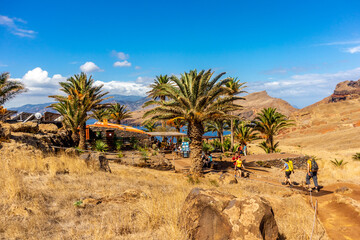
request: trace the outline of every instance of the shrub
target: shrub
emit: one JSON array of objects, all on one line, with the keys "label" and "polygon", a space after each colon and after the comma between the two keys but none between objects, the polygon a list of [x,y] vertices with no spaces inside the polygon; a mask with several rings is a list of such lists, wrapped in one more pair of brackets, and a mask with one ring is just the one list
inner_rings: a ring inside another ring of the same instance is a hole
[{"label": "shrub", "polygon": [[119,151],[117,156],[118,158],[122,158],[124,156],[122,152],[120,151]]},{"label": "shrub", "polygon": [[360,161],[360,153],[357,153],[353,155],[353,160],[358,161]]},{"label": "shrub", "polygon": [[121,151],[122,148],[124,144],[123,142],[118,140],[118,141],[115,142],[115,147],[117,151]]},{"label": "shrub", "polygon": [[342,167],[348,163],[343,160],[341,160],[333,159],[335,160],[331,160],[331,163],[336,167],[340,167],[338,168]]},{"label": "shrub", "polygon": [[275,143],[273,149],[272,148],[266,141],[262,141],[264,142],[261,142],[258,146],[264,150],[266,154],[267,153],[275,152],[279,152],[282,150],[278,149],[279,142]]},{"label": "shrub", "polygon": [[108,145],[104,142],[101,140],[96,140],[94,145],[94,149],[97,151],[102,152],[106,152],[108,149]]},{"label": "shrub", "polygon": [[203,151],[207,153],[210,152],[214,151],[214,147],[209,143],[203,142],[202,149]]}]

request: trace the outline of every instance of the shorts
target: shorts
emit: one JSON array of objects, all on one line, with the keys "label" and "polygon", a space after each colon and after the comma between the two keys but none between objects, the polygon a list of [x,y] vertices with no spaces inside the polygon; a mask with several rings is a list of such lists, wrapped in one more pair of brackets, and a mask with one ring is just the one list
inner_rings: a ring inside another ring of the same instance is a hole
[{"label": "shorts", "polygon": [[289,179],[291,174],[291,171],[285,171],[285,177]]}]

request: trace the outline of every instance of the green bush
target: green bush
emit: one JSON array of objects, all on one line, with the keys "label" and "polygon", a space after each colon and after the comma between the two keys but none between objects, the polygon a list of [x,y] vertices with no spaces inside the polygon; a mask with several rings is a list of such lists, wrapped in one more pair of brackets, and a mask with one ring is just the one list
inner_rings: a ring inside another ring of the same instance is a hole
[{"label": "green bush", "polygon": [[124,144],[122,141],[118,140],[115,142],[115,147],[117,151],[121,151]]},{"label": "green bush", "polygon": [[203,142],[202,149],[203,151],[207,153],[210,152],[214,151],[214,147],[209,143]]},{"label": "green bush", "polygon": [[106,152],[108,149],[108,145],[104,142],[101,140],[96,140],[94,145],[93,148],[97,151],[102,152]]},{"label": "green bush", "polygon": [[124,156],[122,152],[120,151],[119,151],[117,156],[118,158],[122,158]]}]

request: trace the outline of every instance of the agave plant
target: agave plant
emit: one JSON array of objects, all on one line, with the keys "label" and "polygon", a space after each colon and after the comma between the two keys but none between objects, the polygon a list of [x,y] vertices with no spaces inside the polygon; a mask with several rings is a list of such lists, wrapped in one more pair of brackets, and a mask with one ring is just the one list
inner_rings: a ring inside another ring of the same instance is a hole
[{"label": "agave plant", "polygon": [[188,127],[188,135],[191,139],[192,159],[192,163],[191,172],[198,176],[201,173],[202,167],[201,157],[202,145],[202,137],[204,133],[204,125],[206,121],[226,118],[231,116],[227,113],[239,109],[241,106],[233,102],[241,98],[235,95],[229,95],[230,91],[225,84],[231,80],[228,78],[221,80],[219,79],[226,73],[222,73],[214,77],[212,70],[196,72],[198,70],[193,70],[189,72],[182,74],[180,78],[172,75],[171,82],[160,86],[158,90],[161,94],[167,96],[167,101],[157,100],[151,100],[144,104],[144,106],[155,105],[157,106],[144,114],[144,118],[150,117],[151,120],[169,120],[177,118],[183,119],[186,123]]},{"label": "agave plant", "polygon": [[353,155],[353,160],[358,161],[360,161],[360,153],[357,153]]},{"label": "agave plant", "polygon": [[96,140],[94,145],[94,149],[97,151],[102,152],[106,152],[108,150],[108,146],[104,141],[100,140]]},{"label": "agave plant", "polygon": [[339,167],[340,168],[347,164],[349,162],[345,162],[345,161],[341,159],[342,160],[333,159],[335,160],[331,160],[331,162],[335,167]]}]

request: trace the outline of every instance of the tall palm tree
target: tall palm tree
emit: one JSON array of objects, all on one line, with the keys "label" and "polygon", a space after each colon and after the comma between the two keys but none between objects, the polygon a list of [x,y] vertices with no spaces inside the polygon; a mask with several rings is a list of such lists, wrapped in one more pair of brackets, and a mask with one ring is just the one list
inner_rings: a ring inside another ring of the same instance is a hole
[{"label": "tall palm tree", "polygon": [[[238,95],[242,93],[244,93],[247,91],[243,91],[245,83],[241,83],[237,78],[230,78],[230,81],[226,83],[226,86],[229,90],[229,95],[231,96]],[[234,145],[234,120],[232,117],[230,120],[230,125],[231,137],[230,135],[231,143],[231,149],[233,149]],[[243,99],[245,98],[240,98]]]},{"label": "tall palm tree", "polygon": [[235,120],[234,123],[234,132],[235,138],[239,141],[242,146],[246,145],[250,142],[254,140],[258,139],[257,133],[255,131],[250,125],[243,121],[237,120]]},{"label": "tall palm tree", "polygon": [[[53,98],[67,107],[71,107],[73,111],[77,111],[74,115],[79,119],[71,124],[76,125],[79,129],[79,148],[84,150],[86,146],[85,144],[86,132],[85,134],[86,121],[89,117],[88,112],[94,109],[104,100],[109,98],[104,98],[109,92],[103,92],[102,85],[94,85],[95,82],[91,75],[89,79],[85,73],[77,74],[67,79],[65,82],[60,82],[61,89],[60,90],[66,94],[66,96],[60,95],[48,96]],[[56,103],[49,106],[52,107],[56,110]],[[64,119],[67,118],[63,114]]]},{"label": "tall palm tree", "polygon": [[265,143],[269,149],[269,153],[275,152],[278,145],[278,143],[274,143],[274,136],[278,134],[280,130],[281,130],[289,126],[290,126],[294,125],[292,120],[288,120],[286,116],[278,112],[276,108],[273,108],[269,107],[271,108],[267,108],[263,109],[260,113],[259,112],[253,122],[254,126],[254,129],[260,131],[258,132],[262,133],[265,139]]},{"label": "tall palm tree", "polygon": [[197,175],[201,173],[202,167],[201,157],[202,145],[202,136],[204,133],[204,122],[210,120],[222,119],[229,116],[227,113],[240,108],[240,106],[233,103],[236,100],[241,98],[233,95],[229,95],[229,89],[224,85],[231,80],[229,78],[221,80],[219,79],[226,73],[222,73],[214,77],[212,70],[196,72],[198,70],[182,73],[180,78],[173,76],[171,78],[171,83],[165,84],[160,87],[160,91],[167,96],[168,101],[151,100],[144,104],[145,106],[154,105],[158,105],[144,114],[144,118],[149,117],[154,120],[169,120],[177,118],[182,118],[187,123],[188,129],[188,135],[191,141],[190,145],[191,149],[192,163],[191,172]]},{"label": "tall palm tree", "polygon": [[17,81],[11,80],[9,80],[10,75],[6,72],[0,74],[0,105],[2,105],[7,101],[11,99],[17,95],[26,91],[26,89],[23,83]]},{"label": "tall palm tree", "polygon": [[209,131],[213,132],[217,132],[217,134],[220,140],[221,144],[221,149],[223,153],[224,151],[224,130],[228,130],[229,129],[228,125],[227,125],[225,120],[221,119],[216,120],[207,122],[205,129],[205,132],[209,132]]},{"label": "tall palm tree", "polygon": [[131,117],[131,114],[129,110],[128,110],[126,105],[122,105],[118,103],[111,105],[110,109],[109,107],[110,118],[116,122],[116,124],[120,124],[122,120],[127,119]]},{"label": "tall palm tree", "polygon": [[91,118],[92,118],[100,122],[101,122],[105,119],[108,119],[110,116],[109,110],[103,107],[102,108],[96,109],[92,111],[92,113]]},{"label": "tall palm tree", "polygon": [[[159,75],[154,79],[154,83],[150,85],[151,90],[148,93],[147,91],[148,96],[155,100],[159,99],[162,101],[166,101],[166,97],[167,97],[166,93],[161,90],[163,86],[170,83],[171,82],[171,78],[167,75]],[[166,126],[166,122],[164,121],[162,121],[162,127],[165,128]]]}]

